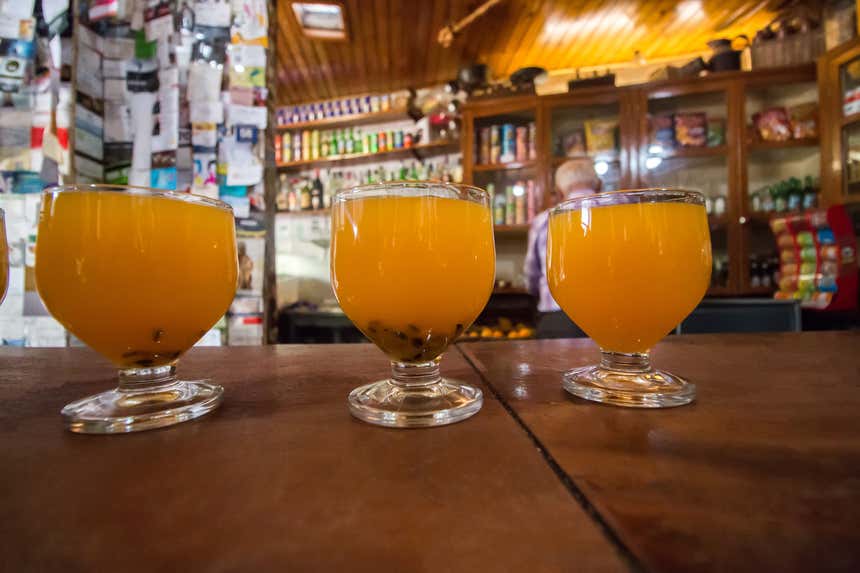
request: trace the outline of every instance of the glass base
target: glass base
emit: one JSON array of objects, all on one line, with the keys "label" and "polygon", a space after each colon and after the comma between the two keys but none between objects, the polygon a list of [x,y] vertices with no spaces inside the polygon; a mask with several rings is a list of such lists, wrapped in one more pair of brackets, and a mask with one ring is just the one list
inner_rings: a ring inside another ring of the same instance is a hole
[{"label": "glass base", "polygon": [[[200,417],[214,410],[222,401],[223,387],[204,381],[181,381],[174,379],[172,365],[166,378],[156,379],[154,384],[141,383],[128,383],[128,370],[120,373],[120,387],[67,404],[61,411],[66,429],[76,433],[91,434],[104,434],[127,433],[165,427]],[[137,370],[159,373],[159,368]]]},{"label": "glass base", "polygon": [[651,369],[648,354],[623,354],[604,351],[601,364],[583,367],[572,370],[563,375],[562,384],[565,390],[577,397],[592,401],[624,407],[649,408],[663,408],[681,406],[693,402],[696,397],[696,389],[695,385],[680,377],[664,371]]},{"label": "glass base", "polygon": [[411,428],[440,426],[455,423],[471,417],[481,409],[483,401],[481,389],[454,380],[444,379],[439,376],[438,360],[429,363],[409,365],[392,361],[392,379],[383,380],[356,388],[349,394],[348,401],[351,414],[357,418],[369,423],[386,427]]}]

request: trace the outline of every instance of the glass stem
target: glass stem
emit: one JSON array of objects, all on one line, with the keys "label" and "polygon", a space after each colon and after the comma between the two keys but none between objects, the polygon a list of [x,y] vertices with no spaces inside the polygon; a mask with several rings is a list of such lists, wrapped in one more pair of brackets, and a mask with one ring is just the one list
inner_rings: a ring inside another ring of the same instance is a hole
[{"label": "glass stem", "polygon": [[164,365],[160,366],[122,369],[119,370],[119,379],[118,390],[121,392],[136,393],[145,392],[156,392],[168,387],[176,382],[175,373],[176,367],[173,365]]},{"label": "glass stem", "polygon": [[601,356],[600,367],[604,369],[620,372],[629,373],[645,373],[651,371],[650,356],[648,352],[642,353],[624,353],[609,351],[601,349]]},{"label": "glass stem", "polygon": [[416,389],[422,389],[437,383],[441,380],[440,369],[439,365],[442,358],[437,358],[431,361],[419,363],[407,363],[395,361],[391,361],[391,382],[395,385],[405,390]]}]

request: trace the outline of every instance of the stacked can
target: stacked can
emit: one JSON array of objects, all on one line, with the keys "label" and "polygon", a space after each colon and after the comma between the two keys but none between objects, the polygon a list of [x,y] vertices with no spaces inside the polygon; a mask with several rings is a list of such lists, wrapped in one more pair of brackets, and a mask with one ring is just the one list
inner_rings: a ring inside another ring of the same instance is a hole
[{"label": "stacked can", "polygon": [[515,135],[515,129],[513,124],[503,124],[501,130],[501,151],[499,160],[503,163],[506,163],[514,161],[516,156],[515,150],[516,146]]}]

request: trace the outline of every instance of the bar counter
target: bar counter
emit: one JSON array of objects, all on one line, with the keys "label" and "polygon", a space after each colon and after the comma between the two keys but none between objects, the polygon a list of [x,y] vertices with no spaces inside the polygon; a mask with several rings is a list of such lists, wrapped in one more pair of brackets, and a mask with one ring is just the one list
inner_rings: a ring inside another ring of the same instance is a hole
[{"label": "bar counter", "polygon": [[179,374],[186,379],[210,377],[226,388],[225,403],[214,414],[169,428],[119,436],[80,436],[63,431],[59,409],[70,400],[113,386],[113,373],[107,362],[85,349],[0,349],[0,571],[530,571],[846,571],[860,568],[860,423],[860,334],[847,332],[771,335],[696,335],[667,337],[654,351],[654,364],[687,376],[698,385],[699,400],[691,406],[657,411],[632,410],[588,403],[567,395],[560,387],[561,371],[596,360],[596,348],[587,340],[462,343],[445,355],[442,373],[478,385],[484,392],[484,407],[475,417],[449,427],[415,430],[382,429],[351,419],[345,397],[352,387],[387,375],[385,357],[371,344],[195,349],[180,361]]}]

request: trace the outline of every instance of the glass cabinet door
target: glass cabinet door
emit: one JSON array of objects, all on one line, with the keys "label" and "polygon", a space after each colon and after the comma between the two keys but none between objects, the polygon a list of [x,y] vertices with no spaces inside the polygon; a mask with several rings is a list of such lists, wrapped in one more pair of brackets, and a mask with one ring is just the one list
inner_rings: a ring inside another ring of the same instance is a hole
[{"label": "glass cabinet door", "polygon": [[713,269],[710,294],[727,294],[736,283],[732,273],[733,263],[730,259],[728,213],[729,170],[726,137],[727,97],[724,91],[648,97],[647,131],[640,150],[640,177],[642,185],[648,187],[678,187],[701,191],[705,196],[711,234],[713,258]]},{"label": "glass cabinet door", "polygon": [[840,66],[839,75],[842,104],[841,137],[842,141],[843,187],[842,191],[849,201],[860,201],[860,58],[855,58]]},{"label": "glass cabinet door", "polygon": [[590,105],[560,105],[551,109],[550,116],[550,148],[552,155],[552,185],[555,185],[554,175],[557,168],[569,159],[585,158],[592,161],[596,172],[602,184],[602,191],[611,191],[620,189],[621,176],[619,118],[620,112],[618,102],[613,103]]},{"label": "glass cabinet door", "polygon": [[818,203],[820,160],[818,113],[818,86],[813,78],[808,81],[749,86],[745,89],[746,153],[747,185],[744,196],[742,210],[746,223],[742,237],[744,252],[747,258],[742,274],[742,293],[767,294],[776,291],[779,262],[777,245],[768,222],[771,216],[788,212],[797,212],[816,207]]}]

